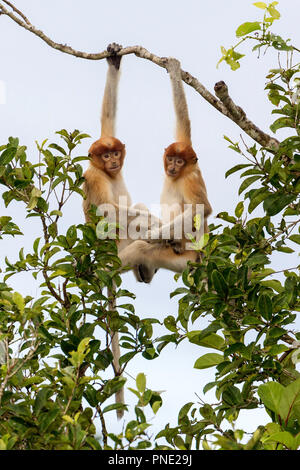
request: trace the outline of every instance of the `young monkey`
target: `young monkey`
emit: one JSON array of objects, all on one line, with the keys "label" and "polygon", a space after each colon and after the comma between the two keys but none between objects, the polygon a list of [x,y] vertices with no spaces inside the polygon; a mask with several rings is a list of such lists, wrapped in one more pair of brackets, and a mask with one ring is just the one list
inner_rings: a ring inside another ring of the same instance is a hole
[{"label": "young monkey", "polygon": [[[117,222],[118,224],[120,214],[125,211],[129,223],[137,217],[147,213],[147,208],[141,204],[131,209],[131,199],[126,187],[121,171],[123,166],[125,155],[125,146],[120,140],[115,137],[115,125],[117,105],[117,95],[120,72],[120,66],[121,58],[118,54],[122,47],[114,43],[108,46],[107,50],[111,54],[107,59],[108,65],[108,69],[102,106],[101,119],[101,137],[92,144],[89,150],[90,162],[89,166],[84,175],[84,180],[83,188],[85,195],[83,206],[86,222],[90,221],[89,211],[91,206],[109,205],[116,209]],[[118,333],[111,333],[112,345],[112,350],[114,358],[113,364],[116,375],[120,375],[121,368],[119,364],[120,352]],[[134,273],[137,279],[142,282],[153,277],[155,270],[144,267],[139,268],[134,266]],[[125,235],[125,239],[117,241],[119,254],[125,246],[127,246],[134,241]],[[116,393],[116,402],[124,403],[124,392],[123,389]],[[119,197],[123,198],[125,205],[120,208],[119,203]],[[118,418],[122,417],[124,411],[118,410],[117,412]],[[145,276],[141,279],[140,268]],[[147,224],[146,230],[149,228]]]},{"label": "young monkey", "polygon": [[[180,62],[174,58],[168,58],[167,67],[171,81],[176,118],[176,141],[166,148],[163,156],[165,175],[165,179],[161,197],[161,204],[164,209],[162,213],[162,226],[150,233],[148,241],[137,240],[123,251],[120,256],[123,265],[133,266],[137,264],[141,264],[149,269],[165,268],[175,272],[182,272],[186,267],[188,261],[197,261],[198,254],[194,251],[185,249],[185,243],[190,241],[184,234],[185,219],[189,218],[193,220],[196,213],[196,204],[203,205],[203,219],[202,224],[204,232],[208,232],[207,218],[212,211],[207,195],[206,187],[198,164],[196,154],[192,147],[191,136],[191,127],[185,95],[181,78],[181,69]],[[168,239],[163,241],[164,234],[169,232]],[[185,209],[184,204],[189,204],[189,208]],[[183,234],[179,239],[177,233]]]},{"label": "young monkey", "polygon": [[[142,203],[131,207],[131,198],[127,190],[121,171],[124,163],[125,153],[125,146],[120,140],[115,137],[115,126],[117,106],[117,98],[118,86],[120,75],[120,65],[122,56],[117,55],[122,48],[120,45],[113,43],[106,48],[111,54],[107,59],[108,65],[108,69],[102,106],[101,119],[101,137],[92,144],[89,150],[90,162],[89,168],[84,174],[85,181],[83,185],[83,189],[86,197],[83,203],[83,209],[87,223],[90,221],[89,212],[91,205],[98,207],[102,205],[110,205],[115,208],[116,222],[120,222],[118,217],[126,213],[128,224],[135,220],[139,217],[141,221],[141,236],[149,227],[150,218],[148,209]],[[130,239],[129,235],[125,233],[125,238],[120,239],[117,243],[119,253],[134,240]],[[135,266],[133,271],[137,280],[141,282],[146,282],[141,278],[139,266]],[[144,277],[151,279],[155,273],[151,271],[149,273],[146,267],[143,268]],[[119,206],[119,197],[124,201],[125,205]]]}]

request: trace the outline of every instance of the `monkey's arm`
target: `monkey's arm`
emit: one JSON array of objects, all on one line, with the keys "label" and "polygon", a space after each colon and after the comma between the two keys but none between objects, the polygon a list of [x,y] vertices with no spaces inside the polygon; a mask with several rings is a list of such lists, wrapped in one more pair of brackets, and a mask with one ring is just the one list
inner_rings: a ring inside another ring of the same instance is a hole
[{"label": "monkey's arm", "polygon": [[91,165],[83,176],[85,180],[83,184],[83,190],[85,194],[85,198],[83,202],[83,208],[86,220],[86,222],[90,222],[89,212],[91,205],[95,205],[97,207],[101,204],[105,202],[106,203],[113,200],[113,196],[108,184],[104,177],[99,176],[99,175],[95,169]]},{"label": "monkey's arm", "polygon": [[105,88],[103,100],[102,104],[101,123],[101,137],[106,136],[115,136],[115,127],[117,104],[117,100],[118,86],[120,75],[120,64],[122,56],[117,55],[118,51],[123,47],[114,43],[108,46],[107,50],[112,54],[107,60],[109,66],[108,68]]},{"label": "monkey's arm", "polygon": [[181,64],[177,59],[173,58],[169,58],[167,61],[167,69],[169,73],[171,82],[176,118],[176,140],[179,142],[184,142],[191,145],[191,127],[186,99],[182,82],[181,75]]},{"label": "monkey's arm", "polygon": [[200,170],[188,177],[187,175],[184,186],[184,211],[178,215],[170,222],[164,225],[148,234],[149,240],[147,241],[154,243],[159,242],[169,242],[173,240],[178,241],[186,238],[186,234],[192,232],[194,225],[194,218],[197,213],[203,216],[204,231],[207,231],[207,224],[206,219],[211,214],[212,209],[208,200],[204,181],[200,171]]},{"label": "monkey's arm", "polygon": [[134,221],[134,226],[139,228],[139,238],[144,238],[145,233],[152,228],[158,228],[161,224],[160,220],[149,212],[146,206],[142,204],[137,204],[134,206],[129,207],[124,205],[119,205],[115,202],[111,187],[107,180],[96,170],[91,167],[84,174],[85,181],[83,187],[86,198],[83,203],[83,207],[87,223],[89,220],[88,212],[91,205],[95,205],[97,208],[97,215],[106,217],[109,222],[114,222],[122,225],[127,224],[129,230],[131,225]]}]

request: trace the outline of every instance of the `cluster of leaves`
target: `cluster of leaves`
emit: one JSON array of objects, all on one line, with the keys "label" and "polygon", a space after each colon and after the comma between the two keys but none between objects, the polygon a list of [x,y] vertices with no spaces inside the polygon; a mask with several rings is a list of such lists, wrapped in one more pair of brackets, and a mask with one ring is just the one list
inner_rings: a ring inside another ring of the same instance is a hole
[{"label": "cluster of leaves", "polygon": [[[239,144],[226,137],[230,148],[245,160],[227,171],[226,178],[236,172],[241,172],[241,183],[238,193],[245,196],[238,204],[233,214],[223,212],[217,215],[224,223],[217,226],[210,226],[209,240],[202,238],[202,263],[193,265],[183,276],[184,287],[178,288],[171,296],[180,295],[178,317],[168,316],[164,323],[170,334],[160,338],[160,350],[171,342],[178,343],[186,340],[209,351],[196,360],[194,367],[199,370],[216,367],[215,381],[204,384],[203,395],[214,388],[217,403],[213,405],[203,402],[201,407],[189,402],[181,409],[176,428],[167,427],[158,435],[165,437],[169,443],[181,449],[201,448],[201,442],[204,449],[292,449],[300,448],[300,374],[296,368],[300,353],[300,334],[294,331],[293,324],[300,309],[300,287],[299,266],[293,254],[300,248],[300,148],[299,101],[290,82],[299,71],[299,65],[269,71],[267,87],[269,99],[275,107],[273,113],[283,115],[270,126],[274,132],[281,128],[291,130],[291,135],[279,143],[277,149],[258,148],[254,145],[243,150]],[[262,35],[255,38],[259,47],[266,44],[289,54],[291,47],[280,48],[267,28],[280,16],[275,8],[277,1],[269,5],[259,1],[256,6],[265,10],[263,22],[245,23],[238,28],[236,36],[244,36],[255,30],[262,31]],[[258,426],[249,439],[241,429],[234,429],[241,410],[252,410],[264,406],[272,421],[265,426]],[[286,253],[285,269],[276,272],[271,266],[277,252]],[[255,218],[250,217],[254,210],[259,213]],[[295,261],[288,261],[291,253]],[[200,330],[197,324],[204,325]]]},{"label": "cluster of leaves", "polygon": [[[3,199],[7,207],[12,201],[23,201],[27,212],[27,218],[39,217],[42,236],[34,240],[31,252],[25,254],[22,248],[16,261],[6,260],[6,269],[0,291],[0,449],[65,449],[138,448],[148,448],[151,444],[145,432],[148,426],[143,410],[148,405],[152,413],[157,412],[162,402],[159,393],[146,389],[145,379],[140,375],[137,380],[138,403],[135,408],[136,419],[129,422],[122,435],[116,436],[108,432],[105,418],[121,408],[126,409],[125,405],[113,403],[114,393],[124,386],[126,379],[114,368],[110,337],[117,331],[121,334],[121,345],[127,352],[120,358],[121,374],[135,354],[142,354],[147,360],[157,357],[152,340],[154,319],[141,319],[136,315],[132,304],[122,302],[122,298],[134,298],[133,294],[121,288],[120,267],[115,241],[98,239],[96,235],[96,223],[73,225],[63,232],[61,225],[62,211],[69,198],[76,193],[82,194],[82,168],[79,162],[87,157],[73,157],[74,150],[87,135],[75,131],[71,133],[64,130],[58,132],[64,142],[64,147],[54,143],[46,146],[46,141],[38,145],[39,161],[34,165],[27,159],[26,148],[19,145],[18,139],[10,138],[8,144],[1,147],[0,162],[0,182],[5,188]],[[42,289],[37,299],[12,290],[7,283],[9,277],[22,273],[31,273]],[[20,230],[10,217],[0,217],[0,237],[22,235]]]},{"label": "cluster of leaves", "polygon": [[[221,48],[222,56],[217,65],[224,61],[228,64],[233,71],[237,70],[240,66],[240,59],[246,55],[236,51],[236,49],[245,41],[249,40],[254,40],[256,44],[254,45],[252,50],[255,51],[264,47],[268,48],[271,47],[278,51],[290,51],[297,50],[295,47],[289,44],[289,40],[285,40],[280,36],[271,32],[270,28],[276,20],[279,20],[281,15],[276,8],[279,2],[275,1],[268,4],[261,2],[256,2],[252,4],[265,12],[262,21],[246,22],[238,27],[236,31],[236,37],[241,38],[238,43],[227,50],[222,45]],[[250,34],[254,32],[254,36]]]}]

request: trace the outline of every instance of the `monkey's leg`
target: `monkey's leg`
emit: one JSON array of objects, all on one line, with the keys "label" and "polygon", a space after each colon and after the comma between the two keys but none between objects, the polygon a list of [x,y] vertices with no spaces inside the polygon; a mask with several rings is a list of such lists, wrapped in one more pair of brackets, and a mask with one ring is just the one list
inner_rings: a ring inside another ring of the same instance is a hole
[{"label": "monkey's leg", "polygon": [[[130,244],[135,243],[139,239],[144,239],[148,230],[150,230],[152,226],[159,227],[161,223],[159,219],[151,214],[146,206],[142,203],[138,203],[131,207],[128,212],[129,217],[128,218],[129,225],[128,234],[128,238],[125,240],[120,240],[118,245],[119,257],[120,257],[123,250],[127,248]],[[157,269],[147,265],[138,264],[138,265],[131,266],[135,277],[138,282],[150,283],[154,275],[157,271]],[[133,224],[132,228],[136,228],[136,231],[130,231],[130,224]],[[130,214],[132,210],[134,215]],[[134,238],[130,238],[130,236],[134,236]]]},{"label": "monkey's leg", "polygon": [[167,247],[159,243],[155,244],[150,244],[141,240],[137,240],[122,251],[119,255],[123,266],[129,266],[133,267],[139,265],[144,265],[149,269],[156,270],[154,269],[162,268],[181,273],[186,267],[188,261],[196,261],[197,257],[197,253],[193,251],[186,251],[180,255],[174,254],[172,247]]}]

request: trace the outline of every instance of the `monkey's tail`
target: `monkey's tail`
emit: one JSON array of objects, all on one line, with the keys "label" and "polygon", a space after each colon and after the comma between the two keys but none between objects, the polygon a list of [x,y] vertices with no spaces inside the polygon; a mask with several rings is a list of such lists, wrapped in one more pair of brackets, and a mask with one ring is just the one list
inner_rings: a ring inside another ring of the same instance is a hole
[{"label": "monkey's tail", "polygon": [[[119,363],[120,355],[119,337],[118,332],[114,332],[111,336],[111,338],[112,342],[111,342],[113,358],[113,363],[116,376],[121,376]],[[118,405],[118,403],[124,404],[125,403],[124,398],[124,387],[121,388],[123,389],[118,390],[115,395],[115,401]],[[124,414],[124,410],[122,409],[117,409],[116,414],[117,412],[117,418],[120,419],[122,418]]]}]

